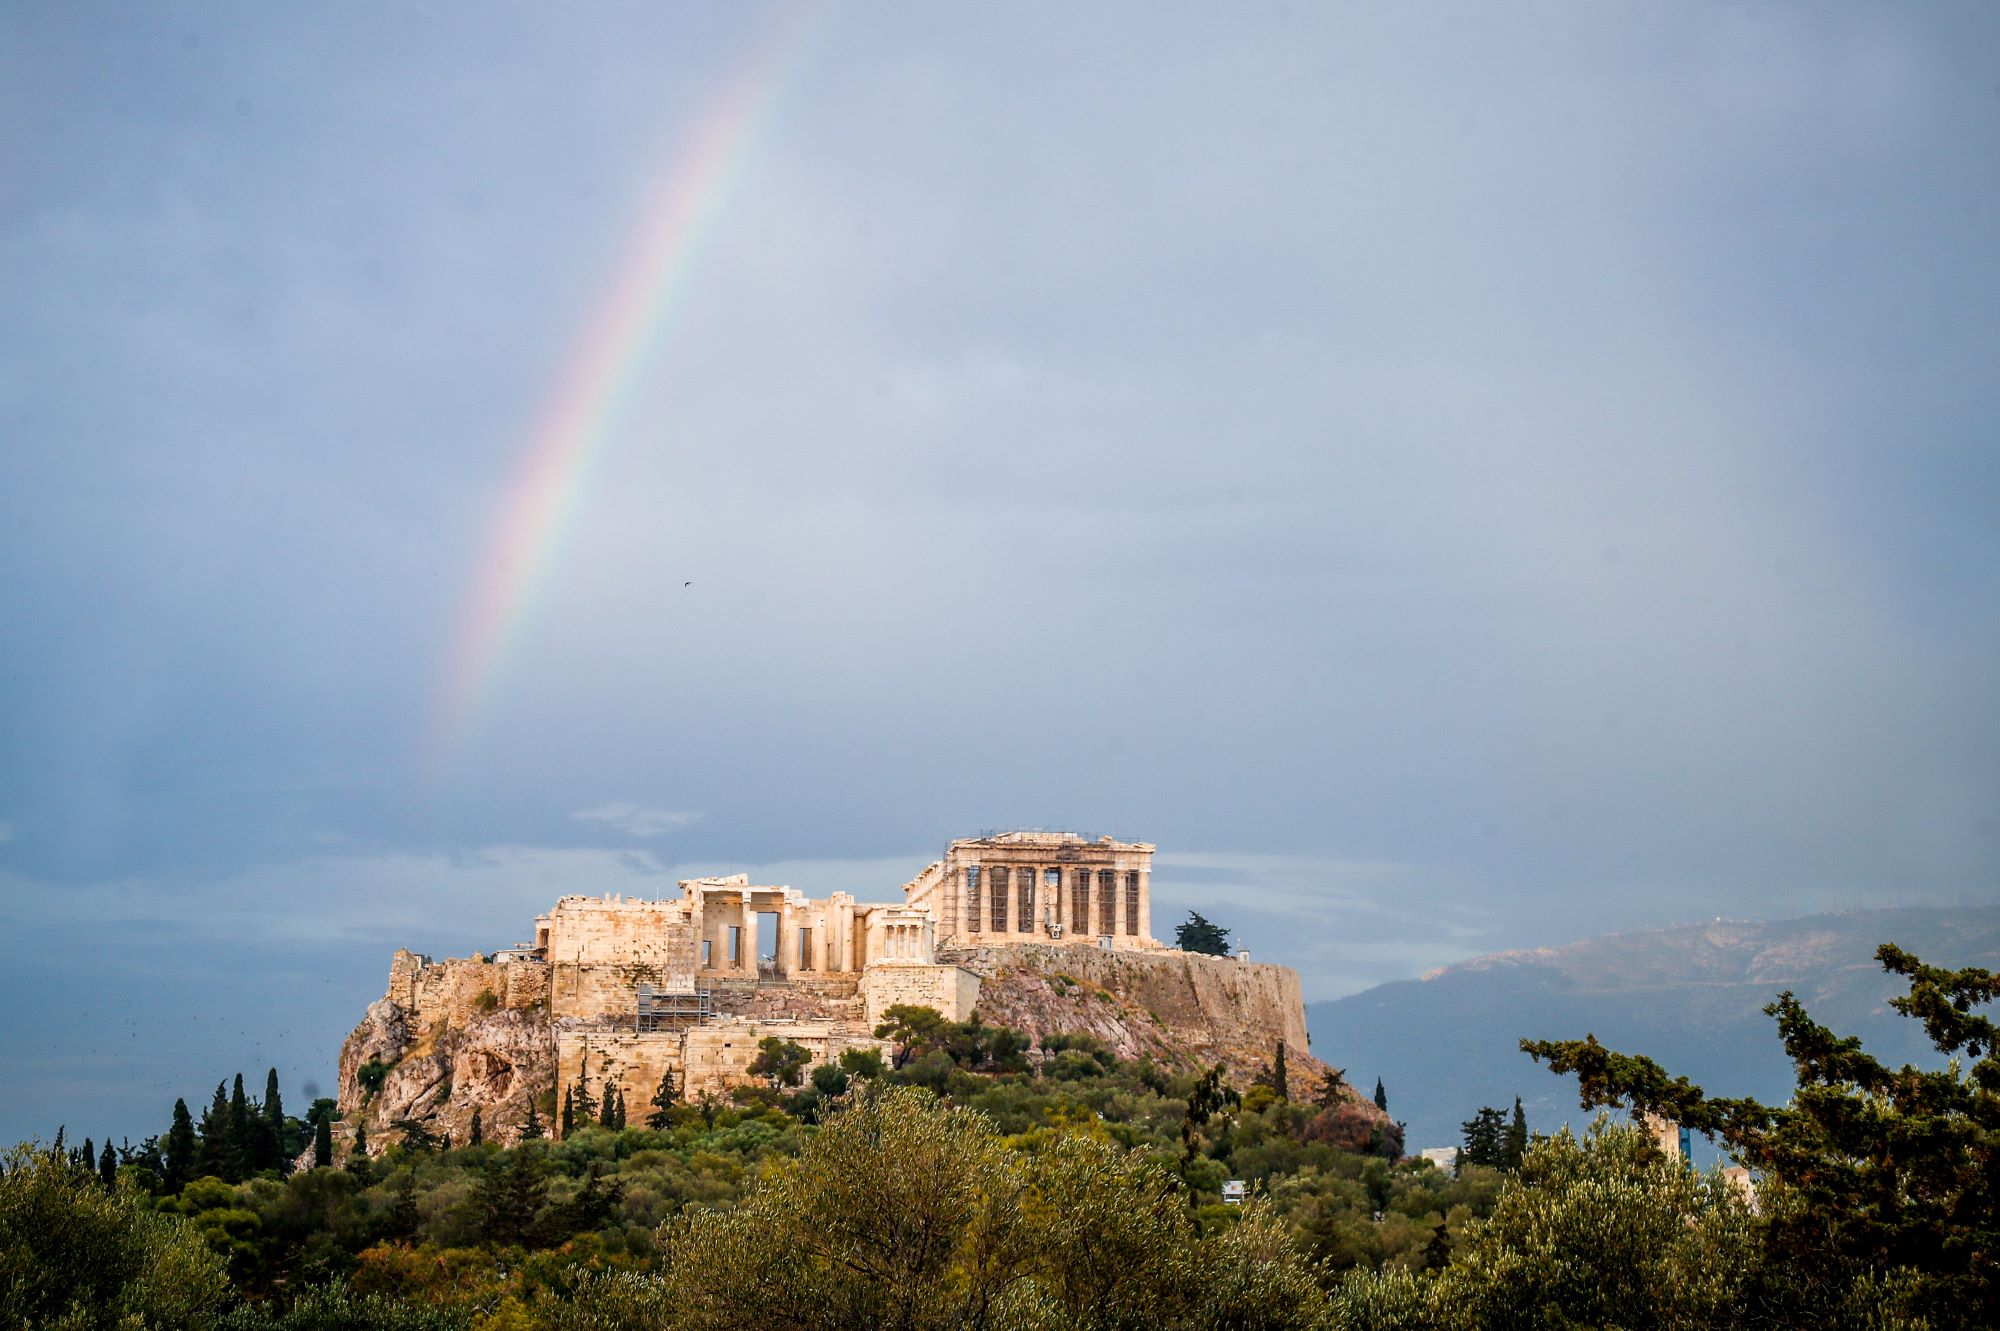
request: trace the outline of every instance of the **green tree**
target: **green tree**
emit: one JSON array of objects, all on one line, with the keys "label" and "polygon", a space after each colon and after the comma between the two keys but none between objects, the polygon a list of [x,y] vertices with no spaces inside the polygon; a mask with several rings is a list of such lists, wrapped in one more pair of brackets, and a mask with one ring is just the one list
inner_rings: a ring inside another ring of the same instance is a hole
[{"label": "green tree", "polygon": [[0,1161],[0,1327],[97,1328],[210,1328],[231,1292],[223,1264],[193,1228],[177,1217],[149,1211],[141,1194],[131,1189],[103,1189],[93,1173],[81,1173],[25,1145],[12,1148]]},{"label": "green tree", "polygon": [[1482,1106],[1472,1119],[1462,1123],[1463,1146],[1459,1156],[1461,1165],[1468,1163],[1495,1168],[1502,1166],[1504,1126],[1502,1110],[1489,1106]]},{"label": "green tree", "polygon": [[483,1174],[475,1188],[475,1198],[480,1217],[482,1235],[486,1241],[498,1244],[518,1244],[526,1239],[546,1196],[545,1168],[541,1150],[516,1148],[501,1154]]},{"label": "green tree", "polygon": [[481,1107],[475,1106],[469,1126],[469,1146],[478,1147],[483,1143],[483,1135],[482,1112]]},{"label": "green tree", "polygon": [[902,1070],[913,1057],[935,1050],[946,1049],[951,1035],[951,1024],[935,1009],[927,1006],[898,1004],[884,1010],[883,1019],[874,1030],[875,1038],[891,1040],[895,1046],[892,1052],[892,1067]]},{"label": "green tree", "polygon": [[1317,1107],[1323,1110],[1336,1108],[1346,1100],[1343,1091],[1345,1087],[1344,1070],[1329,1066],[1328,1071],[1316,1093],[1314,1102]]},{"label": "green tree", "polygon": [[678,1099],[671,1068],[664,1070],[650,1102],[653,1111],[646,1118],[646,1127],[656,1131],[664,1130],[672,1123],[672,1111]]},{"label": "green tree", "polygon": [[1286,1050],[1284,1042],[1280,1040],[1277,1045],[1273,1061],[1262,1069],[1253,1080],[1253,1084],[1269,1086],[1280,1102],[1289,1100],[1289,1079],[1286,1061]]},{"label": "green tree", "polygon": [[200,1120],[197,1151],[191,1175],[210,1175],[227,1179],[239,1176],[231,1129],[230,1107],[226,1082],[218,1082],[211,1103]]},{"label": "green tree", "polygon": [[97,1163],[97,1168],[101,1183],[107,1188],[116,1187],[117,1156],[107,1136]]},{"label": "green tree", "polygon": [[[560,1119],[561,1137],[566,1139],[573,1135],[576,1123],[573,1092],[573,1088],[565,1088],[562,1100]],[[533,1114],[532,1103],[529,1111]]]},{"label": "green tree", "polygon": [[1529,1143],[1529,1134],[1521,1098],[1517,1095],[1514,1102],[1512,1117],[1501,1138],[1499,1152],[1499,1167],[1508,1170],[1518,1170],[1522,1165]]},{"label": "green tree", "polygon": [[406,1150],[421,1154],[430,1154],[438,1151],[441,1144],[439,1138],[427,1122],[406,1117],[393,1120],[390,1126],[401,1133],[401,1144]]},{"label": "green tree", "polygon": [[1382,1080],[1378,1075],[1373,1097],[1376,1107],[1386,1112],[1388,1104],[1385,1088]]},{"label": "green tree", "polygon": [[333,1163],[333,1149],[330,1117],[322,1113],[315,1119],[313,1144],[315,1169],[323,1169],[331,1167]]},{"label": "green tree", "polygon": [[1229,955],[1228,938],[1231,931],[1221,927],[1208,920],[1198,912],[1191,911],[1187,920],[1176,927],[1175,946],[1182,951],[1218,956]]},{"label": "green tree", "polygon": [[774,1036],[767,1036],[760,1040],[758,1053],[747,1069],[750,1075],[768,1078],[774,1088],[798,1087],[802,1082],[804,1069],[811,1059],[810,1052],[802,1045]]},{"label": "green tree", "polygon": [[1383,1328],[1434,1328],[1440,1331],[1484,1331],[1488,1328],[1660,1328],[1664,1331],[1720,1331],[1756,1322],[1757,1224],[1739,1193],[1718,1173],[1702,1177],[1661,1155],[1641,1130],[1599,1120],[1581,1140],[1566,1130],[1533,1143],[1518,1173],[1507,1177],[1489,1218],[1468,1222],[1448,1268],[1419,1282],[1396,1272],[1351,1274],[1335,1299],[1345,1316],[1335,1324]]},{"label": "green tree", "polygon": [[1240,1103],[1240,1098],[1224,1079],[1223,1066],[1217,1063],[1201,1076],[1190,1089],[1180,1131],[1182,1146],[1182,1168],[1184,1172],[1199,1151],[1199,1131],[1217,1117],[1224,1116],[1230,1108]]},{"label": "green tree", "polygon": [[264,1097],[261,1103],[262,1116],[281,1152],[289,1153],[286,1119],[281,1097],[277,1070],[273,1067],[268,1070]]},{"label": "green tree", "polygon": [[620,1089],[615,1082],[604,1087],[602,1099],[598,1107],[597,1120],[599,1125],[606,1128],[614,1129],[618,1126],[617,1099]]},{"label": "green tree", "polygon": [[1838,1036],[1813,1020],[1789,990],[1767,1008],[1797,1073],[1797,1090],[1785,1106],[1708,1095],[1686,1078],[1673,1076],[1651,1059],[1614,1052],[1595,1041],[1522,1041],[1522,1049],[1557,1072],[1577,1075],[1584,1106],[1617,1105],[1669,1119],[1717,1139],[1758,1175],[1767,1271],[1804,1315],[1826,1320],[1922,1321],[1935,1329],[1976,1326],[2000,1300],[2000,1192],[1992,1182],[2000,1173],[2000,1028],[1981,1011],[2000,997],[2000,976],[1981,968],[1946,969],[1930,966],[1890,943],[1875,953],[1886,972],[1903,977],[1908,993],[1890,1000],[1895,1010],[1922,1023],[1929,1040],[1948,1061],[1944,1069],[1891,1068],[1863,1052],[1858,1038]]},{"label": "green tree", "polygon": [[748,1331],[770,1327],[915,1331],[1062,1327],[1082,1331],[1156,1327],[1171,1331],[1318,1326],[1325,1303],[1307,1266],[1272,1219],[1257,1208],[1213,1240],[1200,1240],[1170,1176],[1143,1156],[1085,1134],[1063,1132],[1033,1152],[1009,1151],[982,1115],[943,1105],[915,1088],[895,1087],[866,1092],[803,1144],[796,1160],[778,1163],[734,1211],[693,1211],[663,1230],[662,1277],[653,1282],[609,1279],[580,1293],[577,1325],[673,1326],[691,1331]]},{"label": "green tree", "polygon": [[520,1141],[542,1140],[545,1135],[545,1130],[539,1119],[535,1104],[531,1098],[528,1105],[528,1112],[520,1136]]}]

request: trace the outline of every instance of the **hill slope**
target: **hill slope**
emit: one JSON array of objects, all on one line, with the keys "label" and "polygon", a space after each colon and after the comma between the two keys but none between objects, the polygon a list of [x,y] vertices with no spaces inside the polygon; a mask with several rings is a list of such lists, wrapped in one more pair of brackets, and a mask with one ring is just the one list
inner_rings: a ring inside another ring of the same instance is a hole
[{"label": "hill slope", "polygon": [[1364,1089],[1383,1078],[1391,1116],[1408,1123],[1408,1149],[1459,1144],[1459,1125],[1482,1104],[1509,1106],[1519,1093],[1535,1131],[1582,1120],[1571,1079],[1554,1077],[1517,1050],[1522,1037],[1578,1038],[1590,1032],[1615,1049],[1648,1055],[1713,1092],[1784,1100],[1794,1083],[1765,1005],[1786,988],[1798,994],[1814,1018],[1842,1033],[1860,1035],[1868,1051],[1891,1062],[1928,1061],[1921,1030],[1886,1006],[1897,986],[1871,957],[1878,943],[1895,942],[1933,964],[2000,966],[2000,908],[1908,908],[1805,917],[1766,923],[1728,921],[1607,936],[1555,947],[1490,955],[1337,1000],[1307,1005],[1314,1050]]}]

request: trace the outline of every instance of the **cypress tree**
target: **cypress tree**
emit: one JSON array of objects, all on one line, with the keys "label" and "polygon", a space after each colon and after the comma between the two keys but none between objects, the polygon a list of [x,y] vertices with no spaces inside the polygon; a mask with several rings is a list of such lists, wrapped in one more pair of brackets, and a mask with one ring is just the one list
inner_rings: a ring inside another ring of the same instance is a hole
[{"label": "cypress tree", "polygon": [[1382,1079],[1378,1076],[1374,1092],[1374,1102],[1378,1108],[1386,1112],[1387,1106],[1387,1097]]},{"label": "cypress tree", "polygon": [[86,1137],[85,1142],[75,1158],[86,1168],[95,1173],[97,1166],[97,1154],[94,1140]]},{"label": "cypress tree", "polygon": [[616,1106],[615,1097],[618,1089],[615,1084],[606,1088],[597,1115],[599,1125],[606,1128],[616,1128]]},{"label": "cypress tree", "polygon": [[1501,1145],[1500,1162],[1501,1167],[1510,1170],[1519,1170],[1528,1145],[1528,1133],[1522,1101],[1517,1094],[1515,1100],[1511,1122],[1504,1132]]},{"label": "cypress tree", "polygon": [[234,1168],[232,1174],[223,1176],[232,1182],[239,1182],[260,1164],[254,1117],[240,1071],[235,1077],[228,1107],[228,1136]]},{"label": "cypress tree", "polygon": [[671,1110],[677,1099],[672,1072],[669,1068],[663,1075],[651,1101],[653,1112],[647,1116],[646,1127],[655,1130],[664,1130],[671,1123]]},{"label": "cypress tree", "polygon": [[1277,1046],[1273,1068],[1272,1087],[1280,1101],[1289,1101],[1289,1084],[1286,1060],[1286,1044],[1280,1039]]},{"label": "cypress tree", "polygon": [[98,1163],[98,1170],[101,1181],[107,1189],[115,1188],[118,1162],[116,1154],[107,1136]]},{"label": "cypress tree", "polygon": [[480,1146],[483,1142],[482,1119],[481,1109],[476,1106],[470,1123],[469,1134],[469,1145],[473,1147]]},{"label": "cypress tree", "polygon": [[538,1116],[535,1104],[531,1098],[528,1108],[528,1115],[520,1135],[520,1141],[537,1140],[544,1137],[544,1130]]},{"label": "cypress tree", "polygon": [[280,1094],[277,1070],[273,1067],[268,1072],[262,1110],[264,1121],[269,1127],[278,1146],[280,1154],[290,1154],[289,1143],[286,1139],[286,1128],[285,1115]]},{"label": "cypress tree", "polygon": [[165,1140],[163,1158],[163,1181],[168,1192],[175,1193],[190,1179],[198,1149],[196,1134],[191,1115],[184,1099],[176,1099],[170,1129]]},{"label": "cypress tree", "polygon": [[357,1123],[352,1154],[366,1158],[368,1154],[368,1144],[365,1123]]},{"label": "cypress tree", "polygon": [[313,1147],[314,1153],[314,1169],[330,1168],[333,1161],[333,1149],[329,1115],[323,1113],[318,1115],[315,1122]]},{"label": "cypress tree", "polygon": [[[571,1088],[565,1088],[562,1104],[560,1124],[562,1137],[566,1139],[573,1134],[575,1125],[574,1104]],[[531,1116],[534,1109],[531,1104]]]},{"label": "cypress tree", "polygon": [[626,1105],[621,1083],[617,1090],[617,1105],[613,1124],[614,1128],[622,1131],[626,1126]]}]

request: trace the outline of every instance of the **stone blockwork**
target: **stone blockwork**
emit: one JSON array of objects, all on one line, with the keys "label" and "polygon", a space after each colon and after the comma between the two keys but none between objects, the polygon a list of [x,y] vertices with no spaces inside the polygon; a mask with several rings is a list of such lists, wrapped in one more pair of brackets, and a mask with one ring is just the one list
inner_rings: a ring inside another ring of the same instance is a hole
[{"label": "stone blockwork", "polygon": [[394,955],[387,988],[342,1047],[339,1089],[345,1139],[361,1123],[378,1144],[394,1140],[394,1123],[409,1118],[463,1143],[476,1107],[489,1139],[513,1141],[535,1102],[548,1131],[556,1128],[557,1089],[582,1079],[598,1097],[607,1083],[624,1088],[629,1120],[642,1119],[662,1076],[671,1073],[687,1098],[743,1086],[764,1034],[796,1040],[819,1062],[852,1047],[880,1047],[871,1030],[898,1003],[932,1007],[953,1021],[978,1016],[1034,1034],[1097,1034],[1117,1052],[1191,1068],[1221,1062],[1244,1081],[1284,1042],[1292,1065],[1309,1078],[1323,1071],[1309,1056],[1297,976],[1285,968],[1165,950],[1150,934],[1150,844],[1045,832],[1015,832],[954,841],[943,858],[903,887],[903,902],[867,905],[842,892],[815,900],[789,887],[751,884],[745,875],[684,881],[678,899],[566,895],[535,922],[534,941],[493,955],[439,963],[405,950]]},{"label": "stone blockwork", "polygon": [[[475,958],[432,963],[426,958],[400,949],[393,958],[387,995],[373,1004],[341,1049],[337,1094],[345,1115],[340,1136],[351,1140],[355,1126],[365,1123],[370,1139],[382,1144],[394,1139],[392,1126],[398,1119],[415,1119],[460,1143],[468,1140],[473,1109],[481,1109],[483,1133],[494,1140],[513,1141],[526,1121],[529,1102],[554,1084],[554,1055],[547,1009],[548,968],[531,962],[494,963]],[[360,1073],[372,1063],[385,1068],[379,1091],[364,1087]]]},{"label": "stone blockwork", "polygon": [[903,1005],[931,1007],[952,1021],[966,1021],[978,1007],[981,980],[975,972],[955,965],[902,966],[886,963],[870,968],[859,982],[865,1004],[863,1017],[871,1030],[890,1006]]}]

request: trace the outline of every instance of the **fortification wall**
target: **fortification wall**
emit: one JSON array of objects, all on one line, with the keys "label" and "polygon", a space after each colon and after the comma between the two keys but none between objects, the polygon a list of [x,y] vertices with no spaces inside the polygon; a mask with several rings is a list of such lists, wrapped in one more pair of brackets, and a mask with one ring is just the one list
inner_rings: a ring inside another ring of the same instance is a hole
[{"label": "fortification wall", "polygon": [[951,1021],[968,1020],[979,1002],[980,976],[957,965],[937,965],[877,963],[865,972],[859,985],[864,1004],[863,1018],[871,1031],[888,1008],[897,1004],[933,1007]]}]

